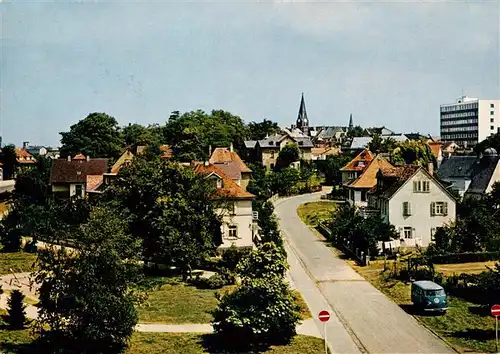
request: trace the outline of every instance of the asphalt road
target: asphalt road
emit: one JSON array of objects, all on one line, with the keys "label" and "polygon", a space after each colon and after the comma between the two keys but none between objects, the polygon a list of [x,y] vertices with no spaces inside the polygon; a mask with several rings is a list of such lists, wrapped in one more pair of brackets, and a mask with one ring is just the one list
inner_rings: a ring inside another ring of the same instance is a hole
[{"label": "asphalt road", "polygon": [[[331,350],[336,353],[455,353],[452,349],[424,327],[352,269],[347,263],[336,257],[332,250],[325,245],[309,227],[302,223],[296,212],[298,206],[306,202],[320,199],[320,192],[276,201],[275,210],[288,247],[291,277],[315,316],[319,310],[326,308],[333,315],[327,325],[327,339]],[[318,328],[323,332],[323,324],[317,321]]]}]

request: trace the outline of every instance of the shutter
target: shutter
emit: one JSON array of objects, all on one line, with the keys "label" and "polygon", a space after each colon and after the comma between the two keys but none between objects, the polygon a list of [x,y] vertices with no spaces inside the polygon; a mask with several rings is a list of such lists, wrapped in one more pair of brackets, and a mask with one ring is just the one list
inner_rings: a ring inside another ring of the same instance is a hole
[{"label": "shutter", "polygon": [[411,214],[412,216],[411,203],[411,202],[407,202],[407,209],[409,217]]},{"label": "shutter", "polygon": [[443,204],[443,215],[446,215],[444,216],[448,215],[448,204],[449,203],[445,202]]},{"label": "shutter", "polygon": [[436,203],[432,202],[430,204],[430,215],[433,216],[435,215],[435,204]]},{"label": "shutter", "polygon": [[416,192],[417,190],[417,181],[414,181],[413,184],[413,191]]},{"label": "shutter", "polygon": [[405,216],[406,214],[406,202],[403,202],[402,205],[402,215]]}]

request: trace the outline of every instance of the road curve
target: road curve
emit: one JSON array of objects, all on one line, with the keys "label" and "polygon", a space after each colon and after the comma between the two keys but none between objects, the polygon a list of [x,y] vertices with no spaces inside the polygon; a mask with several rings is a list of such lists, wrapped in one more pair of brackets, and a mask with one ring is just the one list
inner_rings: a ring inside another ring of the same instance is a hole
[{"label": "road curve", "polygon": [[[337,327],[334,332],[327,329],[327,338],[332,351],[336,353],[352,353],[356,352],[379,353],[453,353],[456,352],[424,327],[352,269],[347,263],[340,259],[301,221],[296,212],[297,207],[301,204],[320,199],[320,193],[314,193],[275,201],[275,211],[289,251],[289,259],[296,264],[291,264],[291,276],[297,287],[314,313],[318,307],[318,302],[325,301],[334,312],[331,320]],[[299,262],[311,281],[308,283],[297,268]],[[317,288],[321,294],[322,300],[318,295]],[[338,327],[339,322],[343,328]],[[348,333],[349,339],[345,338]]]}]

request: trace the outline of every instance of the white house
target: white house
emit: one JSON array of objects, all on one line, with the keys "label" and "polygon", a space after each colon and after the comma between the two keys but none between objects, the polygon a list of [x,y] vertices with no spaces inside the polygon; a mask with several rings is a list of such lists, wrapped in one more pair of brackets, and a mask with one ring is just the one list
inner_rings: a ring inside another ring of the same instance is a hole
[{"label": "white house", "polygon": [[456,212],[456,201],[452,194],[442,185],[425,169],[419,166],[410,165],[380,169],[377,174],[377,185],[370,191],[368,203],[370,208],[378,210],[384,221],[395,226],[400,236],[400,245],[405,247],[426,246],[432,241],[436,228],[455,220]]},{"label": "white house", "polygon": [[254,195],[246,191],[215,165],[205,162],[205,163],[196,163],[195,168],[196,173],[204,174],[208,178],[212,180],[217,190],[217,194],[215,198],[223,200],[223,204],[218,211],[222,217],[223,223],[221,227],[222,237],[222,244],[218,247],[222,249],[231,247],[233,245],[237,247],[254,247],[254,240],[257,236],[257,224],[253,217],[252,202],[255,197]]}]

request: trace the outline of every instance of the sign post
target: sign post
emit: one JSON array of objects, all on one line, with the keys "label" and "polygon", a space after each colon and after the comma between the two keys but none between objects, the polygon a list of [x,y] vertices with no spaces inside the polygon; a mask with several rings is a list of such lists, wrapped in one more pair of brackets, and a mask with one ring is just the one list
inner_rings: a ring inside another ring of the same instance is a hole
[{"label": "sign post", "polygon": [[328,354],[327,341],[326,323],[327,323],[330,318],[330,315],[328,311],[324,310],[323,310],[319,312],[318,317],[319,320],[324,323],[324,338],[325,354]]},{"label": "sign post", "polygon": [[500,315],[500,305],[496,304],[492,306],[491,311],[492,316],[496,317],[495,318],[495,322],[496,346],[496,351],[498,354],[498,318]]}]

